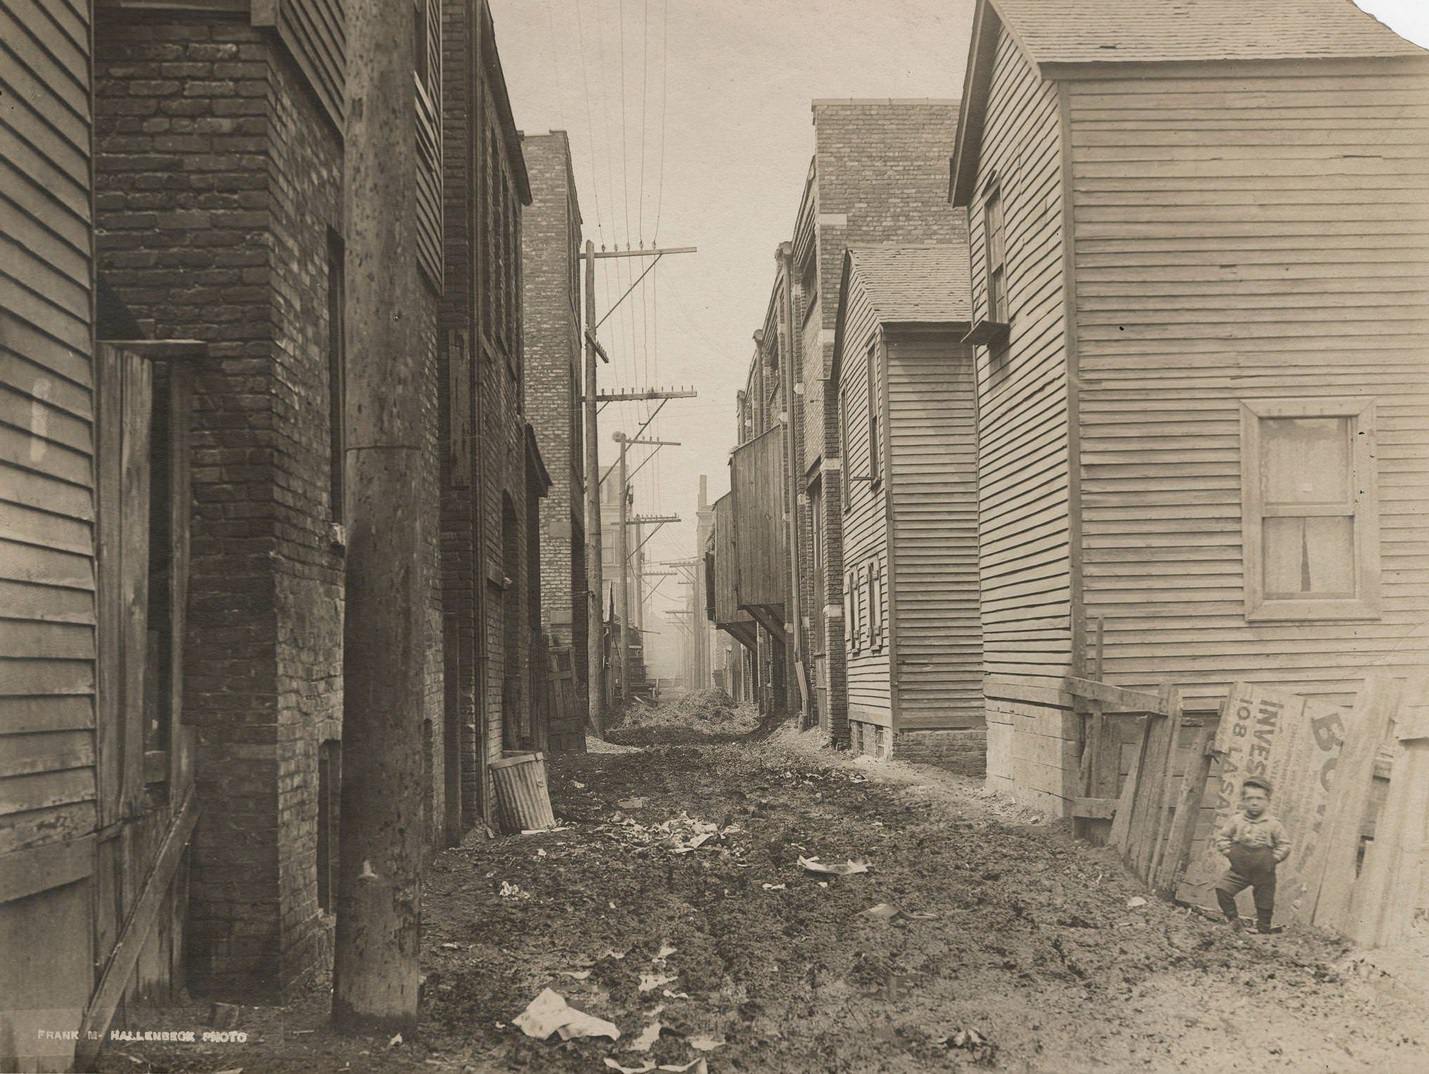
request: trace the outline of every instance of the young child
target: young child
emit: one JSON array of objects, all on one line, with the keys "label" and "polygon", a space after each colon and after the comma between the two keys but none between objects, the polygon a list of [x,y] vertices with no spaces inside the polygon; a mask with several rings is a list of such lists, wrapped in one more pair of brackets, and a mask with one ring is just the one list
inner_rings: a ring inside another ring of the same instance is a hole
[{"label": "young child", "polygon": [[1217,901],[1231,926],[1240,926],[1235,896],[1247,887],[1252,887],[1258,932],[1270,933],[1275,899],[1277,865],[1289,856],[1291,845],[1283,825],[1269,811],[1271,784],[1265,777],[1251,776],[1242,781],[1240,811],[1217,831],[1215,841],[1216,850],[1228,858],[1230,866],[1216,886]]}]

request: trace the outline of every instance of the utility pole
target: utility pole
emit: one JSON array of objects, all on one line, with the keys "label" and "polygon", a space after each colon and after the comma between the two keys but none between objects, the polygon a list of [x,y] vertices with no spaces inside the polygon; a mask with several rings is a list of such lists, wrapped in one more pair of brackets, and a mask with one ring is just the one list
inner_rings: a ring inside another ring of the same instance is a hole
[{"label": "utility pole", "polygon": [[604,583],[601,560],[602,532],[600,509],[601,474],[599,465],[597,417],[600,402],[597,379],[597,358],[608,363],[609,359],[597,338],[598,329],[628,295],[634,286],[614,302],[603,318],[597,319],[595,305],[595,263],[598,258],[623,257],[654,257],[647,273],[667,254],[696,253],[696,247],[632,249],[596,252],[592,239],[585,243],[585,314],[583,335],[585,346],[583,408],[584,423],[586,547],[588,586],[588,680],[589,720],[598,737],[604,733],[606,671],[603,665]]},{"label": "utility pole", "polygon": [[349,106],[345,131],[347,330],[351,356],[346,389],[348,528],[345,568],[343,748],[345,775],[341,792],[339,864],[332,1019],[342,1031],[407,1032],[415,1027],[417,1016],[423,781],[422,729],[426,579],[419,473],[422,437],[423,353],[413,335],[413,312],[421,306],[411,216],[416,190],[416,161],[411,132],[414,8],[384,0],[352,0],[347,25]]},{"label": "utility pole", "polygon": [[585,342],[583,415],[585,459],[585,529],[588,588],[587,603],[588,632],[587,643],[589,721],[597,736],[604,736],[605,671],[603,665],[603,585],[601,555],[602,546],[597,418],[597,342],[595,338],[595,254],[593,241],[587,240],[585,247]]},{"label": "utility pole", "polygon": [[619,445],[618,480],[619,516],[616,559],[619,578],[618,607],[621,624],[619,651],[620,681],[619,697],[623,701],[628,700],[629,666],[629,558],[627,529],[628,509],[627,443],[624,433],[617,432],[612,435]]}]

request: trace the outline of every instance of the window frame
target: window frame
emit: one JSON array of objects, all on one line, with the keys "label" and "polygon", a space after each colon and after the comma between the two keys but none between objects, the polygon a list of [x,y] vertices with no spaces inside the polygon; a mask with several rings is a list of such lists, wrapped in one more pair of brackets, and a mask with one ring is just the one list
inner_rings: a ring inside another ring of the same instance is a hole
[{"label": "window frame", "polygon": [[[1248,622],[1329,621],[1376,619],[1382,615],[1378,496],[1377,492],[1375,398],[1333,397],[1243,400],[1241,404],[1241,465],[1245,615]],[[1262,421],[1286,418],[1347,418],[1350,432],[1349,512],[1269,507],[1264,502],[1261,441]],[[1263,546],[1265,520],[1277,517],[1310,517],[1316,515],[1352,518],[1353,554],[1356,593],[1354,597],[1294,598],[1266,597]]]},{"label": "window frame", "polygon": [[[999,181],[993,181],[983,193],[984,282],[986,291],[987,309],[986,320],[1001,324],[1010,323],[1010,305],[1008,295],[1008,275],[1006,265],[1006,230],[1005,205]],[[992,211],[994,204],[997,208],[995,227]],[[999,285],[994,289],[995,272]]]}]

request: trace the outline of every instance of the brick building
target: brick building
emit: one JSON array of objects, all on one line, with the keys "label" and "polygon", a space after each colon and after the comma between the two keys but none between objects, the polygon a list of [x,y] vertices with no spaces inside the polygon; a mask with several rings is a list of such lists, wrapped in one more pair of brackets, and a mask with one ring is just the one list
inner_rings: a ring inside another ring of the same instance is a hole
[{"label": "brick building", "polygon": [[[327,956],[336,837],[331,827],[340,769],[343,601],[343,277],[341,41],[314,39],[289,19],[296,8],[318,8],[341,25],[341,5],[308,0],[268,26],[259,11],[225,16],[197,4],[144,11],[102,6],[96,18],[96,241],[99,273],[119,307],[148,339],[190,338],[207,342],[211,361],[196,372],[191,434],[193,507],[184,719],[197,729],[196,784],[203,811],[195,839],[191,882],[190,985],[221,995],[280,996]],[[436,510],[436,308],[441,272],[429,256],[416,259],[428,301],[414,311],[412,340],[426,352],[427,467],[414,476]],[[440,772],[441,640],[435,540],[431,541],[426,723],[432,770]],[[426,814],[441,817],[442,780],[433,779]],[[414,210],[412,225],[432,241],[435,220]],[[435,115],[414,113],[414,127],[435,131]]]},{"label": "brick building", "polygon": [[541,624],[552,646],[570,649],[575,666],[577,707],[583,724],[587,706],[587,585],[585,557],[582,392],[583,350],[581,339],[581,217],[567,136],[562,130],[542,135],[523,135],[522,144],[533,199],[522,215],[523,334],[527,377],[525,408],[551,478],[551,488],[540,508],[539,546],[543,586]]},{"label": "brick building", "polygon": [[442,5],[443,175],[442,193],[445,289],[440,310],[446,404],[443,409],[442,572],[444,579],[447,677],[446,722],[457,743],[448,750],[461,776],[448,779],[448,793],[459,793],[461,806],[448,809],[448,833],[457,833],[491,812],[488,762],[530,739],[532,611],[536,607],[529,535],[528,433],[524,410],[522,212],[531,201],[530,186],[500,64],[490,6],[451,2]]},{"label": "brick building", "polygon": [[[847,742],[846,640],[842,621],[843,573],[841,554],[843,469],[839,456],[836,408],[825,407],[824,396],[830,372],[840,276],[847,246],[860,243],[950,242],[960,238],[959,215],[947,202],[947,160],[958,120],[957,102],[931,99],[823,99],[812,102],[815,149],[789,241],[776,254],[775,276],[747,385],[739,404],[739,443],[747,442],[787,418],[784,471],[789,485],[791,560],[787,602],[794,659],[780,690],[803,702],[801,681],[808,683],[805,710],[837,742]],[[785,640],[761,629],[759,649],[767,673]]]}]

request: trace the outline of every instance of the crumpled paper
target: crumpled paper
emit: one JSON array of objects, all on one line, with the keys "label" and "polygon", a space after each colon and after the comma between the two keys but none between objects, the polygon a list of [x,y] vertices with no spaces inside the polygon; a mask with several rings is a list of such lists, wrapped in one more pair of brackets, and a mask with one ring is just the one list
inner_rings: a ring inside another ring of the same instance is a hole
[{"label": "crumpled paper", "polygon": [[561,995],[548,988],[543,990],[513,1022],[528,1036],[538,1039],[546,1039],[553,1032],[558,1032],[562,1040],[584,1037],[606,1036],[613,1040],[619,1040],[620,1030],[613,1023],[579,1011],[569,1006]]},{"label": "crumpled paper", "polygon": [[819,862],[817,858],[807,858],[799,856],[798,861],[800,866],[807,871],[812,873],[834,875],[848,875],[866,873],[870,871],[870,867],[866,862],[850,860],[843,864],[827,865]]}]

